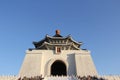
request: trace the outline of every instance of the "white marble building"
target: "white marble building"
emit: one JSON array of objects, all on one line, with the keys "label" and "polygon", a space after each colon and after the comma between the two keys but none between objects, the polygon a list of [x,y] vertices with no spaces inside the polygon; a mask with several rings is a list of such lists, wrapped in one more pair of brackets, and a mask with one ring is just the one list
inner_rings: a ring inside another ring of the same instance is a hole
[{"label": "white marble building", "polygon": [[[99,78],[103,78],[103,80],[120,80],[120,75],[103,75],[105,76],[98,75],[91,57],[90,52],[89,50],[81,49],[82,42],[78,42],[74,40],[73,40],[71,36],[64,37],[60,35],[60,31],[58,30],[56,30],[56,34],[53,36],[48,36],[48,35],[42,40],[37,42],[33,42],[35,48],[26,50],[26,54],[23,63],[21,67],[21,69],[18,75],[10,75],[4,76],[6,75],[0,75],[0,80],[22,80],[22,79],[24,76],[30,78],[36,76],[40,76],[44,77],[44,80],[81,80],[77,77],[80,76],[86,76],[90,75],[91,76],[95,76],[100,79],[96,79],[98,80],[102,80]],[[95,78],[94,80],[96,80]]]},{"label": "white marble building", "polygon": [[35,48],[27,50],[26,52],[26,56],[25,57],[19,73],[19,76],[28,76],[26,77],[35,76],[40,76],[38,75],[48,76],[52,75],[54,76],[59,75],[57,76],[65,75],[63,76],[72,75],[78,75],[82,76],[89,75],[98,75],[95,67],[89,50],[84,50],[79,47],[82,45],[82,42],[78,42],[74,40],[73,40],[71,36],[64,37],[60,35],[60,31],[58,30],[56,30],[56,34],[54,36],[50,36],[46,35],[44,39],[40,41],[36,42],[33,42]]}]

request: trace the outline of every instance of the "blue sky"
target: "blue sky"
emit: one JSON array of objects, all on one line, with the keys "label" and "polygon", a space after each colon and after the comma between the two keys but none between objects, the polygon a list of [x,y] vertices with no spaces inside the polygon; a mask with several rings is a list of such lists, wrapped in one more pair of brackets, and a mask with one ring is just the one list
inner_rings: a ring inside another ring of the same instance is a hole
[{"label": "blue sky", "polygon": [[120,31],[120,0],[0,0],[0,75],[8,75],[10,74],[17,75],[22,64],[25,55],[25,51],[29,48],[34,48],[33,44],[31,43],[34,41],[38,41],[44,38],[46,34],[48,34],[52,37],[55,33],[56,28],[61,30],[61,35],[66,36],[70,34],[73,38],[74,40],[83,42],[83,44],[81,48],[85,48],[91,51],[91,54],[95,64],[97,70],[99,74],[120,74],[120,35],[119,37]]}]

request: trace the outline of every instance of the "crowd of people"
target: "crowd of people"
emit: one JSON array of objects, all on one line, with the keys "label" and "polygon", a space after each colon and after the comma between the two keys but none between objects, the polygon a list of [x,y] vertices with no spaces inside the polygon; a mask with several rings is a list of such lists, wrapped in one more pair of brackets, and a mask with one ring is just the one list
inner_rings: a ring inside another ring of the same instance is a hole
[{"label": "crowd of people", "polygon": [[25,77],[21,78],[21,77],[17,80],[43,80],[45,79],[41,76],[36,76],[34,77],[29,77],[31,78]]},{"label": "crowd of people", "polygon": [[[99,77],[101,78],[99,78],[95,76],[86,76],[80,77],[82,76],[76,76],[78,80],[106,80],[106,79]],[[37,76],[28,78],[26,77],[20,78],[17,80],[43,80],[45,79],[41,76]]]},{"label": "crowd of people", "polygon": [[101,77],[99,78],[95,76],[86,76],[80,77],[82,76],[78,76],[76,77],[80,80],[107,80]]}]

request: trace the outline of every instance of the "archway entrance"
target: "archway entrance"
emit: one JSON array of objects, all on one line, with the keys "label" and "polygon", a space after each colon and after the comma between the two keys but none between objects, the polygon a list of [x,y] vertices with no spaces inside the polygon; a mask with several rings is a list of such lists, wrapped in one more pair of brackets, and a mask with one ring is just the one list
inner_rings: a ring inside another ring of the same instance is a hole
[{"label": "archway entrance", "polygon": [[56,75],[61,76],[62,75],[66,75],[67,71],[66,73],[67,69],[66,71],[66,66],[62,61],[58,60],[54,62],[51,67],[51,75],[55,75],[54,76]]}]

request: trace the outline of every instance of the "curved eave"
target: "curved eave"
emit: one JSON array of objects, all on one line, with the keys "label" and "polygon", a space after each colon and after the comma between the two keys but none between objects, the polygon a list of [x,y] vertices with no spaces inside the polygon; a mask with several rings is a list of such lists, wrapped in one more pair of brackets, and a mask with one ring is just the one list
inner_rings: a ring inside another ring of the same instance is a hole
[{"label": "curved eave", "polygon": [[81,49],[77,47],[71,43],[67,44],[53,44],[46,42],[45,42],[40,46],[37,48],[39,49],[46,45],[55,46],[73,46],[76,50],[80,50]]},{"label": "curved eave", "polygon": [[36,42],[33,42],[34,46],[37,48],[44,46],[45,44],[52,45],[70,45],[70,43],[68,44],[54,44],[48,43],[49,39],[59,39],[64,40],[65,39],[69,39],[76,44],[80,46],[79,47],[73,46],[76,47],[78,50],[79,48],[82,44],[82,42],[78,42],[72,39],[73,38],[69,35],[65,37],[52,37],[48,35],[46,35],[46,37],[40,41]]},{"label": "curved eave", "polygon": [[74,45],[71,45],[78,50],[80,50],[80,48],[79,48]]},{"label": "curved eave", "polygon": [[40,45],[42,45],[46,40],[47,42],[47,35],[45,38],[37,42],[33,41],[33,43],[35,46]]},{"label": "curved eave", "polygon": [[46,45],[45,41],[41,46],[37,47],[39,49],[44,46]]},{"label": "curved eave", "polygon": [[82,42],[79,42],[75,41],[70,35],[69,39],[70,37],[70,40],[79,45],[82,45]]},{"label": "curved eave", "polygon": [[36,45],[44,42],[46,39],[45,38],[42,40],[37,42],[33,41],[33,44]]}]

